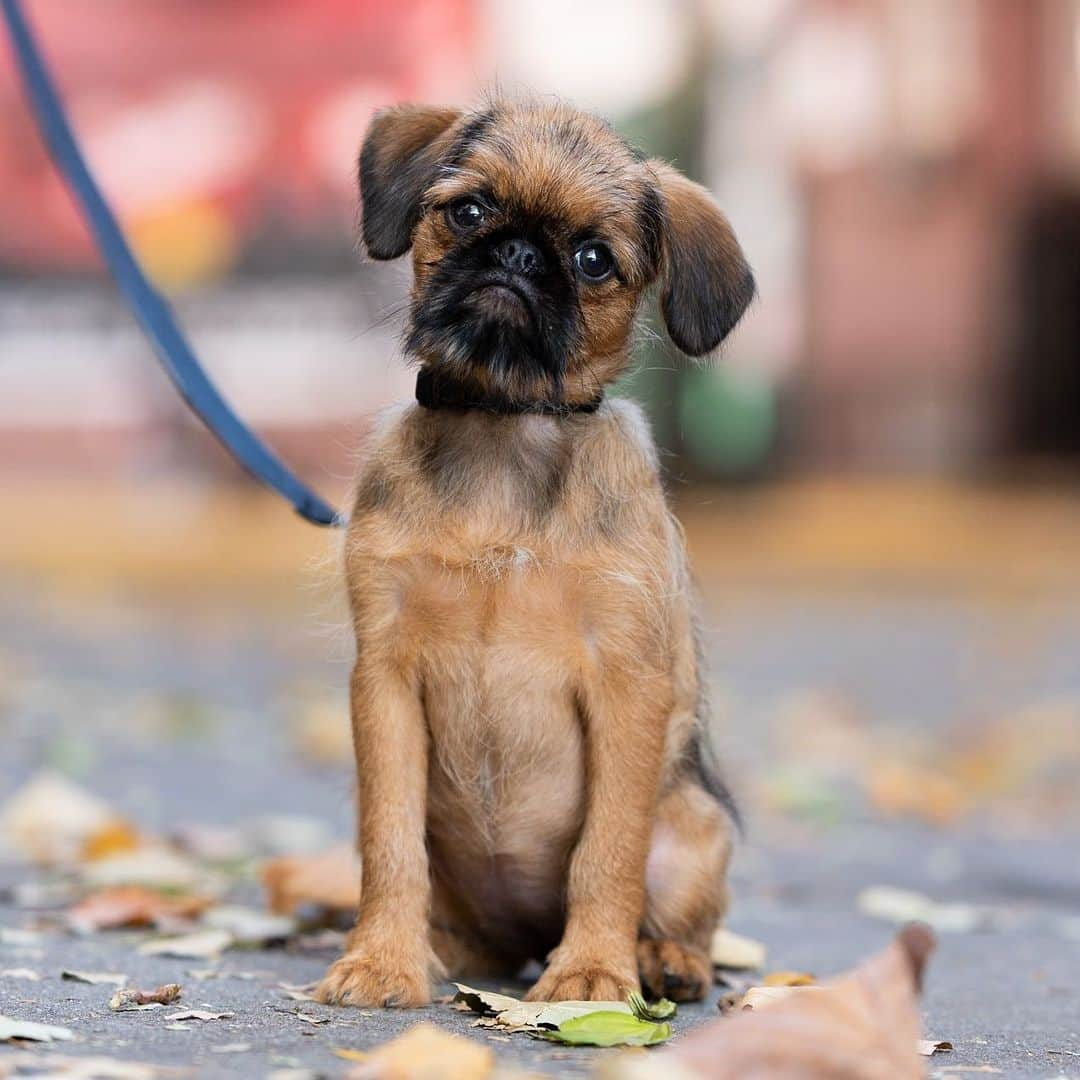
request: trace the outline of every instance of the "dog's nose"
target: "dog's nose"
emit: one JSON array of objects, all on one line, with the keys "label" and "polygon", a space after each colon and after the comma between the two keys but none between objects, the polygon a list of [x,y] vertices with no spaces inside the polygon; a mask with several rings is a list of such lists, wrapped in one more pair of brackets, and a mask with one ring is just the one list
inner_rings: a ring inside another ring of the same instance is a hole
[{"label": "dog's nose", "polygon": [[529,242],[519,238],[509,238],[497,244],[494,250],[495,257],[499,266],[509,271],[527,276],[533,276],[542,272],[544,268],[543,256],[538,248]]}]

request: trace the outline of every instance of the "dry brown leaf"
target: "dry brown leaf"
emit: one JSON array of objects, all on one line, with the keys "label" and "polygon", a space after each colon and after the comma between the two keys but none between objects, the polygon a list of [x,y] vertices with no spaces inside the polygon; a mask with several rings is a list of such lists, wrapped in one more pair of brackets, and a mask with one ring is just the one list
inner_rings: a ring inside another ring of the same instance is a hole
[{"label": "dry brown leaf", "polygon": [[217,956],[232,945],[234,940],[231,934],[225,930],[209,929],[185,935],[144,942],[137,950],[144,955],[150,955],[189,959],[205,959]]},{"label": "dry brown leaf", "polygon": [[716,930],[713,936],[710,951],[713,964],[717,967],[735,970],[757,970],[764,966],[766,959],[766,949],[763,944],[752,939],[737,934],[722,927]]},{"label": "dry brown leaf", "polygon": [[917,1044],[918,1053],[922,1056],[930,1057],[939,1052],[949,1052],[953,1050],[953,1043],[943,1040],[919,1040]]},{"label": "dry brown leaf", "polygon": [[813,985],[817,982],[816,977],[809,973],[793,971],[777,971],[766,974],[762,980],[762,985],[766,987],[801,987]]},{"label": "dry brown leaf", "polygon": [[137,988],[126,988],[118,990],[110,999],[109,1008],[113,1011],[134,1011],[151,1007],[160,1007],[174,1003],[181,997],[182,987],[178,984],[165,984],[151,991],[144,991]]},{"label": "dry brown leaf", "polygon": [[374,1049],[347,1074],[348,1080],[486,1080],[494,1070],[495,1058],[491,1049],[471,1040],[442,1030],[428,1023],[419,1023],[395,1039]]},{"label": "dry brown leaf", "polygon": [[360,871],[354,851],[350,845],[343,844],[316,854],[279,857],[267,860],[261,867],[260,876],[267,893],[267,903],[271,911],[279,915],[293,915],[301,908],[307,905],[333,910],[354,911],[358,905],[360,890]]},{"label": "dry brown leaf", "polygon": [[67,922],[77,932],[86,933],[109,928],[150,926],[162,920],[190,919],[199,915],[211,903],[208,899],[197,896],[171,896],[150,888],[132,885],[104,888],[91,893],[68,911]]},{"label": "dry brown leaf", "polygon": [[215,1012],[198,1009],[191,1009],[168,1015],[165,1019],[174,1023],[188,1020],[211,1021],[233,1018],[236,1013],[229,1011]]},{"label": "dry brown leaf", "polygon": [[646,1062],[655,1072],[646,1072],[632,1060],[616,1061],[609,1075],[620,1080],[648,1076],[707,1077],[711,1080],[762,1080],[785,1077],[803,1080],[915,1080],[924,1074],[916,1048],[919,1037],[919,990],[923,968],[934,941],[932,932],[924,926],[909,926],[886,948],[849,973],[817,986],[764,988],[769,1007],[736,1012],[712,1022],[685,1036],[670,1050],[651,1055]]}]

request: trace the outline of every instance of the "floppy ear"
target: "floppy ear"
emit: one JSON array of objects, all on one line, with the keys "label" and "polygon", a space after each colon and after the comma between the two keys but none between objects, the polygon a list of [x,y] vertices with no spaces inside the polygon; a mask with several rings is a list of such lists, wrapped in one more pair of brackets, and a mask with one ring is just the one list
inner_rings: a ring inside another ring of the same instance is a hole
[{"label": "floppy ear", "polygon": [[650,161],[664,205],[660,308],[671,339],[681,351],[695,358],[714,350],[736,325],[757,292],[753,275],[730,224],[707,191],[664,162]]},{"label": "floppy ear", "polygon": [[362,215],[362,234],[365,247],[373,258],[382,260],[398,258],[409,249],[419,216],[422,195],[433,180],[438,162],[450,143],[449,129],[461,115],[460,110],[416,105],[400,105],[378,111],[370,123],[362,145],[359,161],[359,179]]}]

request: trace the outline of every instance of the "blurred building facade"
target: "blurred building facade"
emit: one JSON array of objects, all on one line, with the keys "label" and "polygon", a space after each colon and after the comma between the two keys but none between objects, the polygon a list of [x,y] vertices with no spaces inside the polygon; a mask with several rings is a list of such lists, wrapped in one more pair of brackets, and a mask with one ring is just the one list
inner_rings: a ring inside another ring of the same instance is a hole
[{"label": "blurred building facade", "polygon": [[[63,84],[89,154],[150,270],[172,291],[211,370],[247,417],[332,473],[345,466],[336,448],[375,406],[409,392],[409,378],[396,357],[393,312],[407,289],[407,274],[362,266],[352,249],[354,149],[372,108],[401,98],[468,102],[487,86],[560,94],[603,111],[646,149],[673,159],[715,189],[757,269],[761,298],[713,370],[695,370],[650,347],[635,389],[650,400],[663,440],[691,463],[690,475],[752,477],[803,467],[946,471],[1024,460],[1080,460],[1080,0],[596,0],[592,3],[479,0],[228,0],[111,0],[106,18],[96,0],[33,0],[27,5]],[[180,457],[191,433],[131,324],[98,281],[93,249],[38,144],[6,56],[0,63],[0,378],[0,454],[34,463],[77,458],[121,463]]]}]

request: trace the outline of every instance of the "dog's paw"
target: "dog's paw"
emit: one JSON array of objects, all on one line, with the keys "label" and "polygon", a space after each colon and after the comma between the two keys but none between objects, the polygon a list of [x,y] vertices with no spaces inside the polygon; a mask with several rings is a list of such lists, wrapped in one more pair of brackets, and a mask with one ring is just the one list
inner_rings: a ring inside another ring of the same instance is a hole
[{"label": "dog's paw", "polygon": [[580,960],[554,961],[525,996],[527,1001],[624,1001],[628,993],[639,989],[636,972],[620,969],[600,961],[584,958]]},{"label": "dog's paw", "polygon": [[412,1008],[429,1004],[432,997],[428,965],[425,959],[405,957],[395,951],[392,955],[365,948],[351,949],[332,964],[314,991],[315,998],[323,1003],[365,1007],[393,1007]]},{"label": "dog's paw", "polygon": [[704,952],[671,940],[656,940],[641,938],[637,945],[637,958],[642,986],[654,999],[664,997],[681,1002],[702,1000],[713,980],[711,962]]}]

